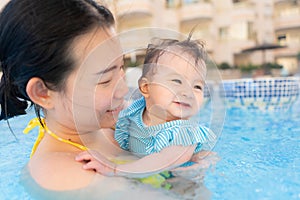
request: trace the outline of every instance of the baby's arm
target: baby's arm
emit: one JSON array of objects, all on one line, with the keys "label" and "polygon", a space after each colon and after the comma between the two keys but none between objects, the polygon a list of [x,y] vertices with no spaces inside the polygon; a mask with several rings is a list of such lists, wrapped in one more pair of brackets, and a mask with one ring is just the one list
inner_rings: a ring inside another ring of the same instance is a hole
[{"label": "baby's arm", "polygon": [[170,146],[165,148],[158,153],[155,153],[144,157],[136,161],[126,164],[116,166],[116,175],[125,176],[128,174],[131,176],[136,174],[136,177],[142,177],[161,172],[162,171],[171,169],[176,167],[190,160],[194,152],[195,146]]},{"label": "baby's arm", "polygon": [[129,162],[125,164],[120,164],[116,165],[97,152],[84,152],[78,155],[76,158],[77,161],[86,161],[83,167],[85,169],[95,170],[100,173],[104,175],[113,176],[125,176],[137,178],[145,177],[151,175],[158,173],[162,171],[171,169],[176,167],[191,159],[194,152],[195,146],[173,146],[167,147],[158,153],[156,153],[146,156],[135,161]]}]

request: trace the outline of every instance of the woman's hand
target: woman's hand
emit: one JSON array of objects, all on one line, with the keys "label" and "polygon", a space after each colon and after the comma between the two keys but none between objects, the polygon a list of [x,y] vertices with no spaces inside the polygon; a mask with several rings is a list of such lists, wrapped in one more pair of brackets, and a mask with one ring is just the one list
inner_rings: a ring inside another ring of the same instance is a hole
[{"label": "woman's hand", "polygon": [[93,170],[96,172],[106,176],[115,176],[116,174],[116,166],[113,162],[109,161],[106,157],[102,155],[98,152],[97,151],[89,150],[90,151],[85,151],[78,154],[75,158],[75,160],[79,162],[83,162],[83,169],[88,170]]}]

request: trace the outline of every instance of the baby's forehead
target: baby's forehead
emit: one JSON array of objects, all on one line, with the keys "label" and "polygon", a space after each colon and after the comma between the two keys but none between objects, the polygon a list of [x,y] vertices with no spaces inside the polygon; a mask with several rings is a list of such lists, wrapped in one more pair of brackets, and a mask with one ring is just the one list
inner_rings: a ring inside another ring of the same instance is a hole
[{"label": "baby's forehead", "polygon": [[184,49],[175,48],[171,48],[173,49],[167,48],[169,49],[164,49],[160,54],[157,59],[157,63],[161,63],[172,62],[172,60],[191,62],[195,62],[196,58],[192,58],[194,57],[189,53],[182,50]]},{"label": "baby's forehead", "polygon": [[206,68],[206,65],[204,60],[200,57],[195,57],[195,55],[188,51],[184,51],[184,49],[180,48],[171,48],[163,51],[157,59],[157,63],[158,65],[163,64],[168,65],[168,63],[180,62],[181,64],[183,63],[187,63],[197,68]]},{"label": "baby's forehead", "polygon": [[162,54],[160,56],[157,61],[156,66],[156,70],[154,71],[158,72],[161,70],[167,70],[163,68],[168,68],[167,72],[168,71],[175,71],[173,72],[179,71],[181,74],[185,71],[189,71],[195,74],[192,75],[199,76],[204,76],[205,78],[206,70],[206,66],[205,61],[200,58],[196,58],[192,55],[189,53],[182,51],[182,49],[178,48],[172,48],[170,52],[169,49]]},{"label": "baby's forehead", "polygon": [[162,57],[165,53],[165,55],[170,55],[177,56],[182,55],[182,53],[189,55],[191,53],[187,53],[189,52],[183,47],[179,46],[168,46],[170,47],[166,47],[162,49]]},{"label": "baby's forehead", "polygon": [[161,56],[162,57],[177,57],[184,60],[184,59],[188,59],[192,62],[198,61],[197,62],[201,60],[204,61],[204,59],[203,55],[199,54],[199,49],[191,48],[187,46],[178,46],[174,45],[176,46],[171,46],[163,48],[161,50],[157,60],[159,60]]},{"label": "baby's forehead", "polygon": [[155,66],[154,74],[160,75],[163,74],[167,76],[170,75],[189,75],[189,77],[202,77],[205,72],[205,68],[197,66],[195,63],[196,62],[190,62],[190,60],[182,59],[183,58],[176,59],[172,59],[172,57],[170,61],[169,57],[164,57],[167,59],[164,59],[162,58],[161,62],[156,63]]}]

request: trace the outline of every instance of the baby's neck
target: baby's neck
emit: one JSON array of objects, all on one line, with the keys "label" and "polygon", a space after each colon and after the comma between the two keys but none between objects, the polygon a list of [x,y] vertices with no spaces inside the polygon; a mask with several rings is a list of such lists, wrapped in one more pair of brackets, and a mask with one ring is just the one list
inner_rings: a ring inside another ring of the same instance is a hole
[{"label": "baby's neck", "polygon": [[[152,126],[165,123],[171,121],[176,120],[180,120],[180,118],[176,119],[172,118],[174,119],[168,119],[167,114],[165,113],[161,114],[163,113],[157,114],[157,112],[149,112],[145,107],[144,113],[143,111],[142,117],[143,123],[147,125],[148,126]],[[165,116],[163,117],[160,116]]]},{"label": "baby's neck", "polygon": [[166,122],[166,119],[162,119],[157,116],[152,114],[152,113],[149,112],[145,109],[142,116],[142,119],[145,125],[146,124],[148,126],[154,126],[152,125],[162,124]]}]

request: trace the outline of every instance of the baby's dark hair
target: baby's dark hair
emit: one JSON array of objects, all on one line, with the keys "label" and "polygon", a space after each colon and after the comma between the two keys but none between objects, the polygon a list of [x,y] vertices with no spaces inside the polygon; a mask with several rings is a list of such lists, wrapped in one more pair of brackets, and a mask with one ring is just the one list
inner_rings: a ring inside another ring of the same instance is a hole
[{"label": "baby's dark hair", "polygon": [[[32,103],[26,92],[26,87],[29,80],[34,77],[40,78],[50,90],[63,91],[65,87],[65,81],[70,73],[74,70],[75,64],[72,55],[70,55],[71,45],[75,38],[96,28],[106,29],[114,25],[114,19],[112,14],[108,9],[101,5],[96,4],[93,0],[11,0],[3,9],[0,14],[0,67],[3,73],[0,83],[0,99],[1,111],[0,120],[6,119],[26,113],[28,102]],[[34,105],[37,116],[40,117],[40,106]]]},{"label": "baby's dark hair", "polygon": [[203,62],[205,63],[207,56],[204,46],[205,46],[203,41],[199,40],[191,40],[192,32],[187,39],[182,41],[181,41],[174,39],[165,39],[155,38],[153,39],[151,44],[148,45],[146,52],[143,68],[142,77],[145,77],[151,74],[153,74],[156,68],[158,60],[164,53],[169,52],[176,55],[181,55],[182,53],[190,55],[194,60],[195,61],[194,65],[200,71],[204,73],[204,78],[206,75],[206,65],[203,65]]}]

